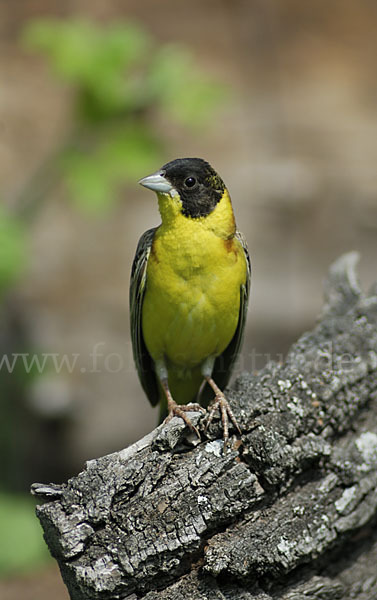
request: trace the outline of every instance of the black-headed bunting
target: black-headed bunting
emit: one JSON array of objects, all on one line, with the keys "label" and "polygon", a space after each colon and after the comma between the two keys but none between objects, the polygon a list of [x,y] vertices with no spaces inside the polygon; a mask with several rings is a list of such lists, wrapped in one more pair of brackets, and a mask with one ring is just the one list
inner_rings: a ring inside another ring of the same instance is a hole
[{"label": "black-headed bunting", "polygon": [[131,329],[134,357],[141,384],[153,406],[160,402],[162,419],[167,415],[166,422],[176,414],[200,435],[189,419],[188,411],[203,410],[209,390],[213,398],[209,405],[208,425],[219,407],[222,419],[225,446],[229,437],[229,418],[240,433],[239,427],[222,390],[228,382],[242,343],[246,319],[250,282],[250,262],[247,247],[242,234],[237,231],[230,196],[221,178],[207,162],[198,158],[175,159],[166,164],[157,172],[140,180],[140,184],[156,192],[162,221],[158,227],[146,231],[139,240],[132,268],[130,292]]}]

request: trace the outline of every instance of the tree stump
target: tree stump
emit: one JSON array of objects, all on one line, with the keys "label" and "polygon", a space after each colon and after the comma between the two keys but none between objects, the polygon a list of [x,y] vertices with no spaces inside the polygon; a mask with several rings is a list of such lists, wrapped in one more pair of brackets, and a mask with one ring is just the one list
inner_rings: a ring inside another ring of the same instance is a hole
[{"label": "tree stump", "polygon": [[[158,599],[171,600],[257,600],[346,599],[371,600],[377,597],[377,314],[377,287],[367,296],[360,291],[355,274],[356,253],[343,256],[331,267],[325,288],[325,304],[316,328],[305,334],[292,346],[283,364],[270,363],[256,375],[243,373],[226,393],[243,432],[241,439],[235,436],[224,455],[220,420],[213,421],[208,438],[196,439],[178,417],[126,449],[88,462],[83,471],[63,485],[34,484],[31,491],[44,502],[36,508],[50,552],[57,560],[72,600]],[[193,421],[200,426],[201,414],[193,414]]]}]

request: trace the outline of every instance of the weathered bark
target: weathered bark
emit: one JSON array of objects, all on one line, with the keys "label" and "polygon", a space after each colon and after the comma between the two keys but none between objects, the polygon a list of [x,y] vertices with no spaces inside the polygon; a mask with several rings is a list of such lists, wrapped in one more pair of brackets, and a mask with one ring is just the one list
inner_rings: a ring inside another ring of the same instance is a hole
[{"label": "weathered bark", "polygon": [[176,600],[181,599],[273,600],[377,598],[377,534],[375,528],[377,507],[377,290],[366,296],[358,288],[354,269],[356,254],[341,257],[331,268],[326,287],[326,303],[318,324],[310,333],[305,333],[291,349],[283,365],[269,363],[258,375],[242,374],[227,395],[243,431],[241,443],[235,436],[232,450],[224,454],[218,420],[210,430],[212,441],[204,438],[198,444],[181,420],[176,418],[125,450],[88,462],[84,471],[61,486],[35,484],[32,492],[46,501],[36,509],[48,545],[59,566],[73,600],[136,598]]}]

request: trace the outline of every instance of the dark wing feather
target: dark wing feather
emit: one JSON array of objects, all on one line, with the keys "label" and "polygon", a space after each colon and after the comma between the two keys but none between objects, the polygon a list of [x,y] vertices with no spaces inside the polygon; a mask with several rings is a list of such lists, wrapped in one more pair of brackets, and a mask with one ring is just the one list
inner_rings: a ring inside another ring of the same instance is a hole
[{"label": "dark wing feather", "polygon": [[[251,262],[246,241],[241,232],[237,231],[235,236],[241,244],[243,248],[247,264],[247,275],[245,284],[241,285],[240,296],[240,304],[238,324],[234,335],[231,341],[222,354],[216,358],[214,365],[212,376],[214,380],[221,389],[225,388],[229,380],[243,342],[248,306],[249,295],[250,291],[251,269]],[[207,384],[203,390],[200,397],[202,403],[206,405],[213,396],[213,392]]]},{"label": "dark wing feather", "polygon": [[158,386],[155,374],[153,361],[146,347],[142,332],[142,308],[146,285],[146,270],[149,257],[156,228],[153,228],[146,231],[141,237],[138,244],[132,267],[130,286],[130,325],[134,360],[142,386],[152,405],[156,405],[159,401],[159,393]]}]

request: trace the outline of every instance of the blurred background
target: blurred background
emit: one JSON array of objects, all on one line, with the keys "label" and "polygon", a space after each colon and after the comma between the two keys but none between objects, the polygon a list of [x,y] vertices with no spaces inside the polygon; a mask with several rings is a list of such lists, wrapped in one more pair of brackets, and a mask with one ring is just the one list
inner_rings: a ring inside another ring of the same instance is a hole
[{"label": "blurred background", "polygon": [[365,289],[376,280],[377,222],[377,84],[375,64],[377,53],[377,5],[369,0],[301,3],[297,0],[192,0],[188,3],[123,0],[19,0],[15,3],[0,0],[0,531],[0,595],[1,599],[69,598],[55,566],[48,558],[28,490],[33,481],[63,481],[83,468],[85,460],[123,448],[155,427],[157,416],[140,389],[132,361],[128,317],[128,289],[130,269],[138,238],[146,229],[159,223],[156,196],[137,185],[137,180],[175,157],[199,156],[208,160],[223,177],[232,195],[238,225],[247,237],[253,264],[252,294],[245,345],[238,370],[259,370],[268,359],[280,360],[298,334],[313,326],[322,304],[322,282],[330,263],[342,253],[355,249],[361,251],[360,278]]}]

